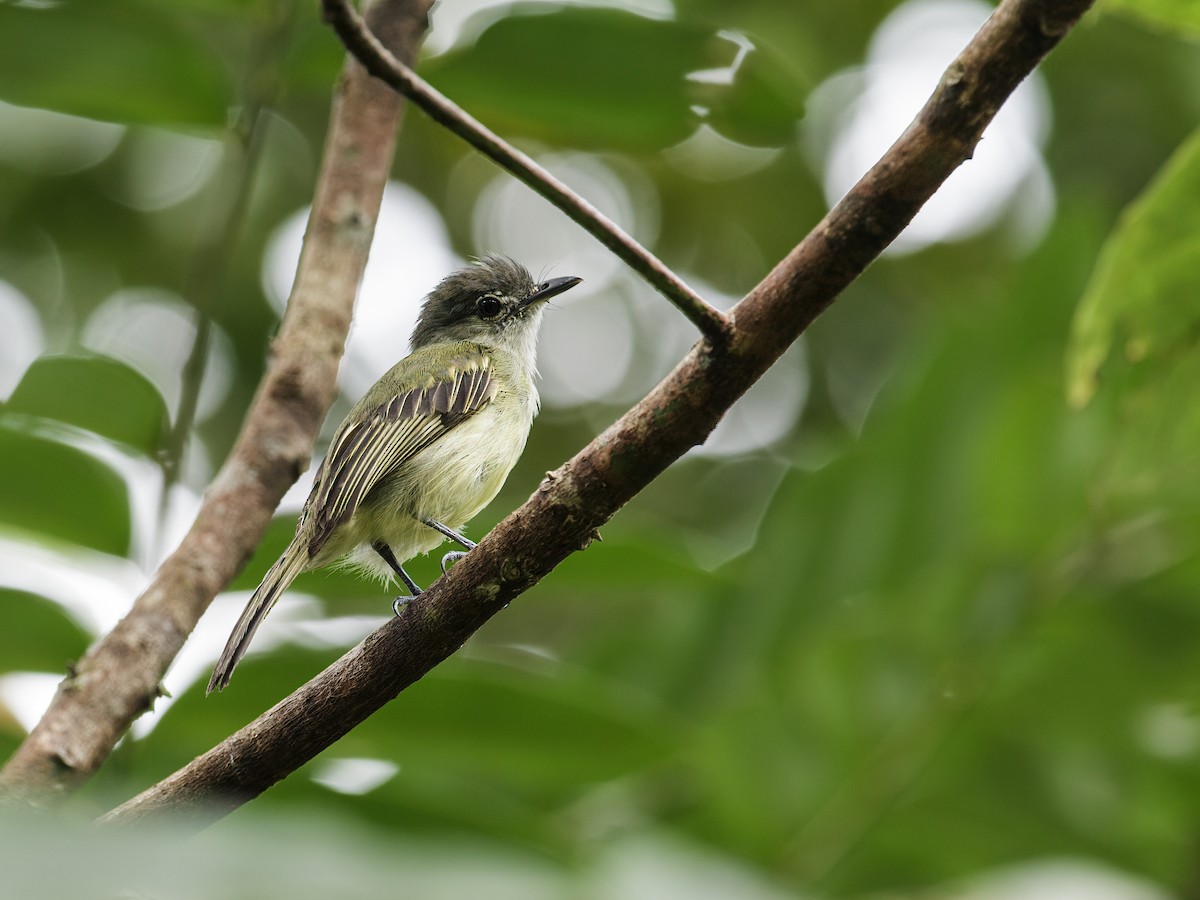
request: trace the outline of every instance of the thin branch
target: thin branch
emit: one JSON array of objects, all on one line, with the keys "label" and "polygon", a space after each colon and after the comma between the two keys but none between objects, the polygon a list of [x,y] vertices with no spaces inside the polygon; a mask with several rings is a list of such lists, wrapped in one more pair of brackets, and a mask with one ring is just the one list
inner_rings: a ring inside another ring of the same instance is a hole
[{"label": "thin branch", "polygon": [[160,451],[160,465],[163,474],[158,514],[159,538],[153,546],[153,558],[157,559],[166,549],[163,531],[170,507],[173,489],[180,477],[189,438],[193,432],[211,344],[215,313],[220,303],[229,259],[238,246],[246,211],[266,140],[266,117],[262,115],[263,106],[251,103],[245,109],[224,147],[221,173],[214,181],[217,204],[225,208],[211,216],[190,273],[184,295],[191,303],[195,330],[191,348],[181,370],[181,393],[174,421]]},{"label": "thin branch", "polygon": [[[79,787],[104,761],[133,720],[152,705],[159,693],[159,680],[214,596],[235,576],[259,542],[281,497],[309,462],[315,437],[334,395],[337,369],[392,159],[402,100],[350,59],[335,97],[328,138],[297,275],[267,371],[248,411],[239,438],[207,494],[192,528],[118,625],[88,652],[60,686],[48,711],[0,773],[0,797],[35,803],[47,803]],[[428,0],[384,0],[372,9],[372,24],[387,30],[385,38],[411,59],[427,26]]]},{"label": "thin branch", "polygon": [[221,311],[226,273],[240,241],[243,226],[267,137],[267,119],[263,111],[271,105],[279,90],[278,72],[295,12],[280,1],[270,7],[268,18],[253,40],[241,93],[241,109],[224,142],[221,161],[199,230],[196,250],[182,292],[192,307],[195,332],[190,352],[182,368],[182,389],[177,412],[160,454],[163,479],[159,518],[160,526],[165,520],[172,488],[178,480],[187,444],[193,429],[211,344],[214,316]]},{"label": "thin branch", "polygon": [[237,733],[158,784],[108,814],[102,821],[125,823],[167,812],[201,826],[239,807],[319,753],[455,651],[479,627],[571,553],[586,547],[617,510],[692,446],[703,441],[722,415],[863,269],[899,234],[931,194],[972,151],[984,128],[1014,88],[1090,7],[1092,0],[1006,0],[949,69],[917,119],[877,165],[734,310],[734,332],[727,347],[698,344],[652,392],[567,463],[546,478],[530,500],[504,520],[443,578],[326,670]]},{"label": "thin branch", "polygon": [[595,237],[671,302],[711,341],[722,344],[729,336],[730,324],[727,318],[704,300],[653,254],[586,200],[528,156],[501,138],[417,75],[411,68],[395,58],[370,32],[347,0],[321,0],[325,17],[346,46],[373,75],[390,85],[431,117],[527,185]]}]

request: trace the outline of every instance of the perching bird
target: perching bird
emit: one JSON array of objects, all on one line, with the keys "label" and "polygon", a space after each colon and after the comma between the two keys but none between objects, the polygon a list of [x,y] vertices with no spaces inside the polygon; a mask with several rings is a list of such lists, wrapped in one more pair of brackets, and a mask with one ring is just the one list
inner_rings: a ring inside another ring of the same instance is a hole
[{"label": "perching bird", "polygon": [[443,279],[425,300],[411,340],[412,351],[373,385],[338,427],[299,517],[294,538],[252,595],[214,669],[206,693],[225,688],[265,615],[298,574],[345,558],[352,565],[387,579],[396,574],[414,596],[421,592],[401,563],[450,539],[468,550],[476,546],[458,532],[495,497],[521,454],[540,402],[535,385],[536,344],[544,302],[581,282],[579,277],[560,277],[537,284],[526,269],[508,258],[491,255]]}]

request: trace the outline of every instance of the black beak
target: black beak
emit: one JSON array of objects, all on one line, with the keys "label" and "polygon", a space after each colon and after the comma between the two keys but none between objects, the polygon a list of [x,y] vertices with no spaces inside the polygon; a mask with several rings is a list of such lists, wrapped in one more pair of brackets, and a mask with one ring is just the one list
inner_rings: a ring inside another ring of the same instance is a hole
[{"label": "black beak", "polygon": [[584,279],[574,276],[567,276],[548,280],[536,286],[533,292],[521,303],[522,307],[528,307],[538,302],[547,300],[562,293],[580,283]]}]

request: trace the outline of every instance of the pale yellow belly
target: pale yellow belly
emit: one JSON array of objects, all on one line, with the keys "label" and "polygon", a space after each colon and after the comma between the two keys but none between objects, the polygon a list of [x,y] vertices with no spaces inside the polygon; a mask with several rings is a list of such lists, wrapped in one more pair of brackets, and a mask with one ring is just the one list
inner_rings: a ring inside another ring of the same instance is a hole
[{"label": "pale yellow belly", "polygon": [[390,576],[390,570],[370,547],[373,542],[384,541],[401,562],[431,550],[446,540],[439,532],[423,524],[421,520],[429,517],[458,532],[496,496],[524,449],[532,418],[521,406],[504,412],[492,405],[450,431],[401,467],[398,477],[389,478],[369,494],[350,521],[337,534],[317,564],[322,565],[349,552],[348,563],[382,577]]}]

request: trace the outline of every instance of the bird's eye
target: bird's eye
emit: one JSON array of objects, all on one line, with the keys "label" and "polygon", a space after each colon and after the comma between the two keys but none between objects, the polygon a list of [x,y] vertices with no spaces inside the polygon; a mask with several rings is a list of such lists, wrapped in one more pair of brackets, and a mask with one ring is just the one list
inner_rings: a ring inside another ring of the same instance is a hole
[{"label": "bird's eye", "polygon": [[499,299],[490,295],[484,295],[477,300],[477,311],[481,318],[488,319],[494,318],[499,315],[503,308],[503,305]]}]

